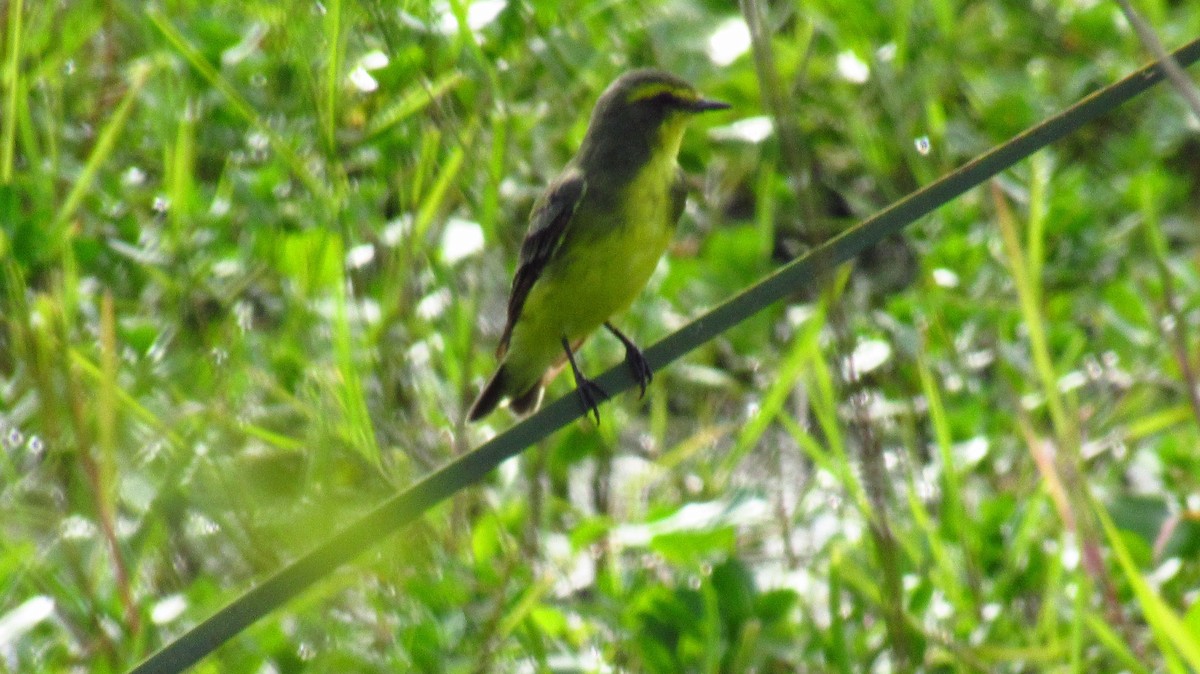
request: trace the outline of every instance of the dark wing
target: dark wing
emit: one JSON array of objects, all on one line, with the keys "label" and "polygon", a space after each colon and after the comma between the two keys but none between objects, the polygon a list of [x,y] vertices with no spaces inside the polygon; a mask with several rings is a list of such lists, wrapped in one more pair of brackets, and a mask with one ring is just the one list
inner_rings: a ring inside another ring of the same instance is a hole
[{"label": "dark wing", "polygon": [[546,192],[535,205],[531,217],[529,229],[522,244],[519,263],[513,281],[508,307],[507,321],[497,351],[497,356],[502,358],[507,349],[512,331],[520,315],[528,293],[561,244],[570,221],[586,190],[586,183],[580,171],[570,170],[548,188]]}]

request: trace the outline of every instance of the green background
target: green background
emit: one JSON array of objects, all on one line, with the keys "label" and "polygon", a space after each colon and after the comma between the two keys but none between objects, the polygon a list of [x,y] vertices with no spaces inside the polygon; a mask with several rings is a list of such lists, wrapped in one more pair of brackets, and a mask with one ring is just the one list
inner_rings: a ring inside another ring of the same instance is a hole
[{"label": "green background", "polygon": [[[1150,60],[1115,3],[857,3],[519,2],[496,3],[10,2],[4,6],[0,188],[0,671],[123,671],[383,499],[512,423],[504,411],[473,427],[461,419],[492,367],[514,262],[532,202],[580,143],[594,99],[623,70],[652,64],[678,74],[734,108],[695,120],[679,159],[694,181],[690,202],[669,256],[619,326],[646,346],[805,250]],[[657,375],[644,400],[625,394],[602,408],[602,424],[573,424],[344,567],[204,660],[197,671],[693,671],[1180,672],[1200,670],[1200,401],[1196,379],[1200,296],[1200,125],[1170,88],[1163,85],[925,218],[819,287],[805,287]],[[1200,4],[1140,1],[1137,7],[1169,48],[1200,36]],[[591,374],[620,361],[621,344],[600,334],[580,354]],[[731,62],[714,63],[714,33],[747,39]],[[752,50],[742,11],[758,18]],[[565,375],[547,395],[571,392]]]}]

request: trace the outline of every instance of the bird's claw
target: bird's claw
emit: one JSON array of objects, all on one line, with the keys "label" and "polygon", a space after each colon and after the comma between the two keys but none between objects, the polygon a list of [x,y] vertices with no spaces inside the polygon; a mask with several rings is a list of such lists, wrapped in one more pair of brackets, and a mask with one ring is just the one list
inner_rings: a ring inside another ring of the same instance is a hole
[{"label": "bird's claw", "polygon": [[639,399],[644,398],[647,387],[651,382],[653,377],[653,372],[648,361],[634,343],[613,325],[607,321],[604,326],[616,337],[621,341],[625,348],[625,360],[633,376],[640,388]]},{"label": "bird's claw", "polygon": [[592,380],[580,377],[577,383],[577,394],[583,411],[585,416],[591,414],[594,418],[596,424],[599,425],[600,419],[598,407],[601,402],[609,399],[609,394],[599,385]]},{"label": "bird's claw", "polygon": [[648,385],[652,382],[653,376],[653,372],[648,362],[639,349],[627,345],[625,357],[625,360],[640,388],[639,400],[644,398]]},{"label": "bird's claw", "polygon": [[592,414],[598,426],[600,422],[598,404],[610,398],[609,394],[596,383],[584,376],[575,360],[569,341],[565,336],[560,340],[565,354],[573,372],[577,387],[577,393],[584,415]]}]

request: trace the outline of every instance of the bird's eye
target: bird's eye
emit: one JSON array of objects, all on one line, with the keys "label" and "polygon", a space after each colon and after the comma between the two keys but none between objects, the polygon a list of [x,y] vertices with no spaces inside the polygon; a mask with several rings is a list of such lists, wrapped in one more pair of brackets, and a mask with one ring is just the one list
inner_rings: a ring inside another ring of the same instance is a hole
[{"label": "bird's eye", "polygon": [[647,99],[652,106],[658,108],[670,108],[679,106],[680,100],[677,96],[670,92],[664,92]]}]

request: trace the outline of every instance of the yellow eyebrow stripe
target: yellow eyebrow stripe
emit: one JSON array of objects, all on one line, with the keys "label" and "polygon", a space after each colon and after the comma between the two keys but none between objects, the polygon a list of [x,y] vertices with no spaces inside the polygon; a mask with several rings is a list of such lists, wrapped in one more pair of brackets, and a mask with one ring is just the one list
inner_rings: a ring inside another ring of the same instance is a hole
[{"label": "yellow eyebrow stripe", "polygon": [[669,83],[650,83],[634,89],[627,97],[627,102],[631,103],[651,98],[665,93],[669,93],[678,98],[687,101],[692,101],[696,100],[695,94],[689,90],[668,84]]}]

